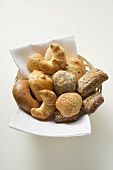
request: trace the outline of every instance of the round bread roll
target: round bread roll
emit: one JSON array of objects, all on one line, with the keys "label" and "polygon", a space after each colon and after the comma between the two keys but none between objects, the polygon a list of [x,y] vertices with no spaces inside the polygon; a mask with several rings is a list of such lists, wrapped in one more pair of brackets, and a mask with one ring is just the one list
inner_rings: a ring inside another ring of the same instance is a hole
[{"label": "round bread roll", "polygon": [[35,108],[34,107],[38,108],[40,105],[32,96],[30,92],[30,86],[29,88],[28,80],[18,80],[14,85],[12,91],[14,98],[17,103],[19,107],[28,113],[30,113],[31,108]]},{"label": "round bread roll", "polygon": [[59,95],[60,95],[67,92],[74,92],[76,89],[76,85],[77,83],[75,75],[73,73],[61,70],[57,71],[57,72],[53,74],[52,78],[53,78],[54,85],[56,94]]},{"label": "round bread roll", "polygon": [[77,80],[78,80],[86,73],[86,69],[84,63],[79,59],[75,57],[70,57],[68,58],[67,59],[67,67],[66,65],[65,70],[70,72],[74,74],[75,75]]},{"label": "round bread roll", "polygon": [[37,70],[41,70],[39,64],[39,63],[43,58],[43,56],[41,54],[37,53],[36,53],[32,55],[27,58],[26,64],[29,71]]},{"label": "round bread roll", "polygon": [[60,112],[63,117],[70,117],[76,115],[80,112],[80,109],[82,105],[82,97],[78,94],[74,92],[67,92],[69,93],[65,93],[59,96],[56,102],[56,107]]},{"label": "round bread roll", "polygon": [[48,89],[49,90],[54,91],[54,86],[53,81],[51,76],[43,73],[42,71],[34,70],[33,72],[28,75],[28,82],[33,93],[39,102],[42,102],[42,99],[39,93],[40,90]]}]

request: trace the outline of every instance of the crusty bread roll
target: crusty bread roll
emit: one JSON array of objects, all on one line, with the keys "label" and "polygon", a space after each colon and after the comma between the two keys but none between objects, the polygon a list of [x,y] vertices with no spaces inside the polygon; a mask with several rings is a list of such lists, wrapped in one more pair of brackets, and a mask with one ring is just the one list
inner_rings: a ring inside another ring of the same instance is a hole
[{"label": "crusty bread roll", "polygon": [[32,55],[27,58],[26,65],[29,71],[37,70],[41,70],[40,67],[39,63],[42,59],[43,61],[43,56],[41,54],[37,53],[36,53]]},{"label": "crusty bread roll", "polygon": [[31,108],[35,107],[39,107],[40,105],[32,96],[30,92],[30,88],[28,82],[28,80],[18,80],[14,85],[12,91],[13,95],[15,99],[15,100],[20,108],[29,113],[30,113]]},{"label": "crusty bread roll", "polygon": [[56,107],[60,112],[63,117],[70,117],[75,115],[78,114],[82,105],[82,99],[80,95],[74,92],[67,92],[69,93],[65,93],[59,96],[56,102]]},{"label": "crusty bread roll", "polygon": [[28,82],[33,93],[39,102],[42,102],[42,99],[39,93],[40,89],[41,90],[47,89],[53,91],[54,89],[53,81],[51,76],[43,73],[42,71],[35,70],[29,74],[28,77]]},{"label": "crusty bread roll", "polygon": [[79,59],[75,57],[70,57],[68,58],[67,59],[67,67],[66,65],[65,70],[70,72],[74,74],[75,74],[77,80],[81,79],[79,78],[81,77],[86,73],[86,69],[84,63]]}]

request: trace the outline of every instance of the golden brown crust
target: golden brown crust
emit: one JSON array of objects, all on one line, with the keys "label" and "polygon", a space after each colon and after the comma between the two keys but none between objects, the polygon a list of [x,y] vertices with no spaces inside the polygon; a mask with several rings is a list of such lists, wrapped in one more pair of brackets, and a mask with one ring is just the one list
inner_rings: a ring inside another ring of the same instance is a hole
[{"label": "golden brown crust", "polygon": [[41,70],[40,67],[40,65],[39,64],[42,59],[43,61],[43,56],[41,55],[42,54],[36,53],[32,55],[27,58],[26,65],[29,71],[37,70]]},{"label": "golden brown crust", "polygon": [[30,89],[30,88],[27,80],[18,80],[14,85],[12,91],[13,95],[15,99],[15,100],[20,108],[29,113],[30,113],[31,108],[35,107],[39,107],[41,105],[31,96]]},{"label": "golden brown crust", "polygon": [[44,60],[40,61],[40,67],[43,72],[48,74],[52,74],[59,70],[61,70],[65,67],[67,63],[66,60],[66,56],[63,48],[58,44],[55,43],[50,46],[50,47],[52,51],[52,56],[50,60],[48,61]]},{"label": "golden brown crust", "polygon": [[55,104],[57,98],[54,92],[53,92],[49,90],[42,90],[39,92],[41,97],[42,97],[43,101],[42,106],[41,104],[40,108],[32,108],[31,111],[31,115],[36,118],[41,120],[45,120],[52,116],[53,115],[54,115],[56,109]]},{"label": "golden brown crust", "polygon": [[52,52],[53,54],[51,47],[49,47],[46,51],[44,58],[44,60],[49,61],[50,61],[52,57]]},{"label": "golden brown crust", "polygon": [[75,57],[70,57],[68,58],[67,59],[67,67],[66,65],[65,70],[70,72],[74,74],[75,75],[77,80],[81,79],[79,78],[81,77],[86,73],[86,69],[84,63],[79,59]]},{"label": "golden brown crust", "polygon": [[53,91],[54,89],[53,81],[51,76],[43,73],[42,71],[34,70],[33,72],[29,74],[28,79],[29,79],[28,81],[31,89],[33,93],[39,102],[42,102],[42,99],[39,92],[40,90],[47,89]]},{"label": "golden brown crust", "polygon": [[65,117],[70,117],[79,113],[80,109],[82,105],[82,99],[80,95],[74,92],[67,92],[69,93],[65,93],[59,96],[56,102],[56,108],[60,111],[62,116]]}]

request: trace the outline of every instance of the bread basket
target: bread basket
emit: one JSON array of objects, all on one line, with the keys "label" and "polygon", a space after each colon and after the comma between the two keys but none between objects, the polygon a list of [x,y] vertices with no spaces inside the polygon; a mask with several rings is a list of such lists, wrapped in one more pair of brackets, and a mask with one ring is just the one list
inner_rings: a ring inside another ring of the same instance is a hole
[{"label": "bread basket", "polygon": [[[61,137],[80,136],[87,135],[91,133],[91,126],[90,122],[89,115],[87,114],[83,116],[77,121],[74,122],[70,124],[66,124],[64,123],[60,124],[60,125],[51,120],[52,121],[46,121],[46,123],[37,119],[35,119],[29,114],[25,114],[25,111],[18,107],[16,112],[12,118],[9,125],[12,128],[23,131],[24,132],[29,132],[29,133],[38,135],[42,136]],[[23,45],[13,48],[9,50],[13,59],[18,67],[19,68],[16,74],[14,82],[15,83],[19,80],[23,79],[27,79],[27,77],[29,73],[26,67],[26,61],[28,56],[33,54],[37,52],[43,55],[43,57],[48,46],[53,43],[56,42],[62,46],[63,46],[68,57],[69,56],[77,56],[77,51],[75,39],[73,35],[69,35],[67,36],[54,38],[50,39],[40,42]],[[93,68],[93,66],[85,59],[81,59],[85,64],[85,65],[89,70]]]}]

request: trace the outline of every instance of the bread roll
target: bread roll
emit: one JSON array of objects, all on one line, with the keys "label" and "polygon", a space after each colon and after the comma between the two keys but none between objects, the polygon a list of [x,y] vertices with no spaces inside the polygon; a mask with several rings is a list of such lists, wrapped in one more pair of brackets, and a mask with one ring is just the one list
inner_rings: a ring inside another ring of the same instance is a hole
[{"label": "bread roll", "polygon": [[34,70],[41,70],[40,67],[39,63],[40,63],[41,60],[43,60],[43,56],[41,54],[37,53],[36,53],[32,55],[27,58],[26,65],[29,71],[32,72]]},{"label": "bread roll", "polygon": [[77,89],[76,88],[77,83],[75,75],[70,72],[64,71],[65,70],[61,70],[57,71],[56,73],[54,73],[52,77],[53,79],[55,90],[55,91],[58,96],[64,93],[69,92],[73,92]]},{"label": "bread roll", "polygon": [[75,115],[78,114],[82,105],[82,99],[80,95],[74,92],[67,92],[69,93],[65,93],[59,96],[56,102],[56,107],[60,112],[63,117],[70,117]]},{"label": "bread roll", "polygon": [[71,57],[67,58],[67,66],[65,68],[66,71],[73,73],[76,77],[77,80],[79,80],[86,72],[85,66],[83,62],[79,59],[75,57]]},{"label": "bread roll", "polygon": [[25,111],[29,113],[30,113],[31,108],[36,107],[38,108],[40,105],[32,96],[30,90],[29,83],[28,85],[28,80],[18,80],[14,85],[12,91],[14,97],[19,107]]},{"label": "bread roll", "polygon": [[96,68],[93,69],[89,71],[83,76],[78,80],[78,86],[77,90],[80,95],[84,98],[88,96],[90,94],[95,91],[98,86],[102,84],[102,83],[108,79],[108,75],[101,70]]},{"label": "bread roll", "polygon": [[53,81],[51,76],[43,73],[42,71],[34,70],[33,72],[28,75],[28,82],[33,93],[39,102],[42,102],[42,99],[39,93],[40,90],[47,89],[52,91],[54,90],[54,86]]}]

